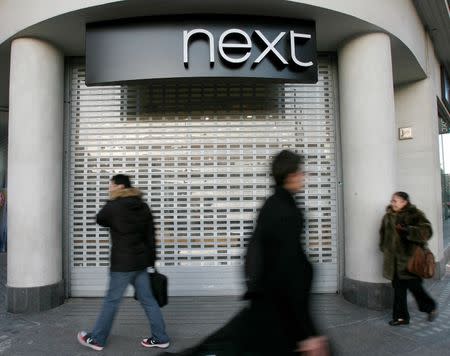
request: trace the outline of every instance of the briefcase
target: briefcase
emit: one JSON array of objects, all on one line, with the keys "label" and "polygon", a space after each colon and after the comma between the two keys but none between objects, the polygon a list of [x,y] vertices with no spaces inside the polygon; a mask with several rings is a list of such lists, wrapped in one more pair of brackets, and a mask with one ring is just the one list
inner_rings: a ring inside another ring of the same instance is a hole
[{"label": "briefcase", "polygon": [[162,307],[168,304],[168,280],[166,276],[160,273],[155,269],[154,272],[149,273],[149,277],[151,281],[151,285],[153,294],[159,306]]},{"label": "briefcase", "polygon": [[[162,307],[168,304],[168,280],[166,276],[158,272],[155,267],[154,272],[149,272],[148,274],[151,285],[152,292],[155,299],[160,307]],[[138,300],[136,292],[134,294],[134,300]]]}]

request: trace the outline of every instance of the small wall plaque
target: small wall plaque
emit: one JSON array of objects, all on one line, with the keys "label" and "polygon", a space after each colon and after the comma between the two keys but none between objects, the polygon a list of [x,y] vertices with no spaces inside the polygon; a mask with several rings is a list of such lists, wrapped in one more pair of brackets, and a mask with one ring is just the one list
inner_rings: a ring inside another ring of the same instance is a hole
[{"label": "small wall plaque", "polygon": [[403,128],[399,128],[399,139],[402,140],[412,139],[413,137],[412,132],[412,128],[410,127],[405,127]]}]

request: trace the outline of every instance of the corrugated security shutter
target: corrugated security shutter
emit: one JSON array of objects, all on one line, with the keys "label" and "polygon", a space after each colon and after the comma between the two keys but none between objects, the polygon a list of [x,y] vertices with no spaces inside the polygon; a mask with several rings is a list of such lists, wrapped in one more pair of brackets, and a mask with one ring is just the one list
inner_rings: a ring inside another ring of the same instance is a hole
[{"label": "corrugated security shutter", "polygon": [[243,287],[242,268],[244,251],[260,206],[271,192],[270,163],[273,154],[284,148],[295,150],[306,157],[305,170],[309,172],[305,193],[297,197],[299,205],[304,208],[306,218],[305,247],[316,269],[314,290],[318,292],[336,292],[338,280],[335,117],[333,71],[331,59],[326,56],[320,59],[318,85],[228,82],[148,84],[92,87],[85,86],[85,68],[81,65],[73,65],[70,70],[71,86],[69,198],[70,292],[71,296],[101,296],[106,290],[109,253],[109,232],[95,224],[95,215],[108,197],[108,183],[111,176],[118,173],[131,174],[135,185],[143,191],[157,221],[159,269],[169,276],[169,291],[171,295],[228,295],[241,293]]}]

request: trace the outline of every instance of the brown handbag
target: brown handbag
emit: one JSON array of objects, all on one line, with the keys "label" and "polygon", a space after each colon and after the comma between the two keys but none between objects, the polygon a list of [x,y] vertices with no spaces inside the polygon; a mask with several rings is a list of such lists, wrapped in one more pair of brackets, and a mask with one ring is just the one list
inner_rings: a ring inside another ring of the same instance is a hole
[{"label": "brown handbag", "polygon": [[433,253],[427,248],[420,245],[416,245],[413,253],[411,257],[409,258],[407,268],[408,272],[416,275],[422,278],[428,279],[433,277],[435,272],[435,259]]}]

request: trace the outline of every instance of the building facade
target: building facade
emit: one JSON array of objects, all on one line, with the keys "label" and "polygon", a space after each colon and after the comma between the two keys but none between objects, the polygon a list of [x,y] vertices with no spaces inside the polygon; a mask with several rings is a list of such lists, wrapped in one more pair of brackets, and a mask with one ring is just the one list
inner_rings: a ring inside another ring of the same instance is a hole
[{"label": "building facade", "polygon": [[158,268],[170,277],[169,293],[174,296],[237,295],[243,291],[242,266],[245,248],[261,203],[271,190],[269,166],[273,154],[286,147],[304,155],[308,177],[305,192],[296,199],[305,212],[306,224],[303,242],[315,269],[315,293],[342,293],[349,301],[374,309],[390,304],[390,284],[382,277],[381,254],[378,250],[378,227],[393,191],[406,190],[431,221],[435,230],[430,246],[438,261],[437,279],[443,275],[450,250],[447,197],[450,149],[447,137],[449,118],[450,21],[447,1],[379,0],[376,5],[360,0],[272,1],[139,1],[41,1],[37,4],[21,1],[0,3],[0,115],[4,146],[0,170],[7,172],[7,301],[10,312],[42,311],[62,303],[66,297],[103,296],[107,284],[109,233],[95,224],[95,215],[108,197],[108,181],[113,174],[129,173],[151,207],[158,223]]}]

